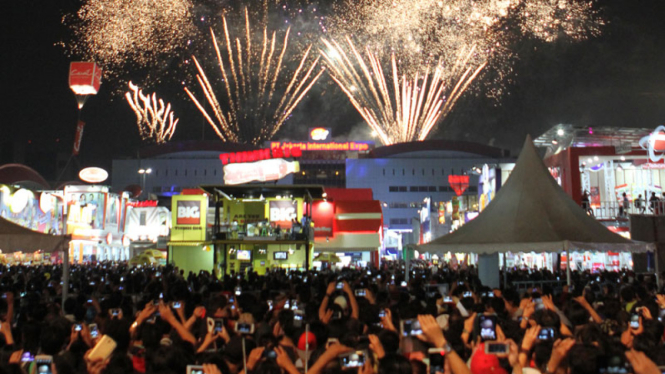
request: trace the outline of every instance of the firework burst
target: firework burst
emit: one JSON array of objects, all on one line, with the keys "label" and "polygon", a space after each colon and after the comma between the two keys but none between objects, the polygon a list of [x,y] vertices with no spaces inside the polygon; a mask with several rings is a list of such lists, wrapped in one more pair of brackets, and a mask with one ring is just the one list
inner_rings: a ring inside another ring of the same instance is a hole
[{"label": "firework burst", "polygon": [[[193,57],[197,70],[197,79],[209,106],[209,111],[187,86],[185,91],[220,138],[225,141],[244,142],[255,144],[271,139],[322,74],[323,70],[315,72],[319,60],[318,56],[309,63],[311,46],[307,47],[300,58],[295,58],[289,48],[289,28],[283,37],[281,48],[277,46],[279,42],[275,32],[269,33],[267,27],[263,28],[261,40],[253,40],[248,11],[245,9],[245,34],[232,40],[230,35],[227,20],[223,15],[224,42],[221,49],[214,31],[210,30],[216,57],[216,63],[220,70],[225,100],[223,106],[199,60]],[[293,70],[286,68],[292,64],[298,66]]]},{"label": "firework burst", "polygon": [[349,54],[337,42],[324,40],[325,50],[321,50],[333,80],[339,85],[357,110],[376,133],[385,145],[425,139],[439,121],[451,111],[457,101],[485,66],[484,62],[475,67],[469,64],[475,52],[473,48],[467,51],[450,67],[444,67],[440,61],[432,67],[427,67],[422,75],[417,73],[411,78],[399,74],[395,54],[391,58],[391,67],[392,85],[388,83],[379,58],[367,47],[364,56],[359,52],[351,39],[347,37]]},{"label": "firework burst", "polygon": [[71,53],[96,62],[108,73],[118,75],[130,64],[141,67],[157,66],[165,56],[170,57],[178,50],[185,47],[196,31],[192,18],[193,0],[85,0],[83,5],[76,14],[64,16],[63,22],[71,26],[76,40],[69,47]]},{"label": "firework burst", "polygon": [[174,119],[174,114],[171,109],[171,103],[165,104],[162,99],[158,99],[155,93],[146,96],[139,87],[129,82],[130,91],[125,94],[125,98],[137,116],[137,124],[140,135],[144,140],[152,140],[159,144],[165,143],[171,139],[176,129],[178,119]]}]

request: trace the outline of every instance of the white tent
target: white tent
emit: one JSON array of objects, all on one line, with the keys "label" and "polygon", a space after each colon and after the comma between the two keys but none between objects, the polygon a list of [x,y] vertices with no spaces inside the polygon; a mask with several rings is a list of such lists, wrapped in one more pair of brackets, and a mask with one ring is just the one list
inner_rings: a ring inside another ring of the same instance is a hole
[{"label": "white tent", "polygon": [[477,217],[453,233],[445,235],[418,247],[419,251],[432,253],[455,252],[469,252],[483,254],[502,252],[559,252],[571,250],[645,252],[656,248],[653,244],[628,240],[610,231],[594,218],[589,216],[555,181],[538,155],[530,137],[526,141],[514,168],[509,178],[486,209]]},{"label": "white tent", "polygon": [[37,232],[0,217],[0,249],[4,253],[10,253],[20,251],[33,252],[39,250],[46,252],[53,252],[67,250],[69,241],[69,237],[65,236],[58,236]]}]

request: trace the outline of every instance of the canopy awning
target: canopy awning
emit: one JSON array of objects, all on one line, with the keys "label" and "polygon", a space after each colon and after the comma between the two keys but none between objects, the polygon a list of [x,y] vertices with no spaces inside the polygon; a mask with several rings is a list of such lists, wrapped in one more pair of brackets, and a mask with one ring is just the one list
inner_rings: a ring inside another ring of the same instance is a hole
[{"label": "canopy awning", "polygon": [[14,223],[4,218],[0,217],[0,249],[4,253],[9,253],[21,251],[28,252],[33,252],[39,250],[46,252],[53,252],[67,250],[70,239],[70,236],[60,236],[42,233],[35,231]]},{"label": "canopy awning", "polygon": [[560,252],[570,250],[644,252],[654,250],[655,246],[650,243],[632,241],[612,232],[584,211],[556,182],[538,155],[530,137],[526,141],[510,177],[489,205],[480,215],[457,230],[418,247],[419,251],[436,253],[453,252],[493,253],[498,252]]}]

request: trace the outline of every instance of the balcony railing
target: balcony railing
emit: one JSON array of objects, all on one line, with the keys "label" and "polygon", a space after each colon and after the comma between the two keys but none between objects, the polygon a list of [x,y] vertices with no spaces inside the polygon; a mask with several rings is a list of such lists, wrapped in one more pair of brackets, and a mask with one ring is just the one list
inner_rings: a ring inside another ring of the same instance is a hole
[{"label": "balcony railing", "polygon": [[590,211],[590,216],[591,214],[598,219],[620,219],[624,218],[627,219],[630,214],[662,215],[665,215],[665,201],[660,200],[652,205],[647,201],[643,202],[639,208],[635,206],[634,202],[630,202],[628,209],[621,209],[622,204],[617,201],[602,201],[599,206],[596,204],[591,206]]}]

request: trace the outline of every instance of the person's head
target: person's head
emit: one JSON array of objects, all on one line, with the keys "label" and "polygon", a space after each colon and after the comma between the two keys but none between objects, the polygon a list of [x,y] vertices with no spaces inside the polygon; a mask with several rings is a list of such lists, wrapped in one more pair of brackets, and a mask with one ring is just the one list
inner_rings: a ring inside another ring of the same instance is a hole
[{"label": "person's head", "polygon": [[596,374],[602,366],[600,360],[601,358],[600,349],[593,345],[577,344],[571,348],[567,355],[568,367],[568,374]]},{"label": "person's head", "polygon": [[502,296],[504,301],[506,310],[512,313],[518,309],[520,304],[520,299],[519,294],[514,288],[509,288],[504,291]]},{"label": "person's head", "polygon": [[61,329],[55,326],[51,325],[47,325],[42,329],[40,339],[40,344],[42,352],[47,355],[55,356],[61,351],[64,346],[67,336],[65,332]]},{"label": "person's head", "polygon": [[627,303],[634,301],[636,297],[635,293],[632,287],[628,286],[630,287],[625,287],[621,289],[620,294],[622,302]]},{"label": "person's head", "polygon": [[390,354],[386,354],[384,358],[380,361],[378,370],[378,374],[412,374],[412,368],[410,363],[408,359],[401,355],[392,353]]}]

